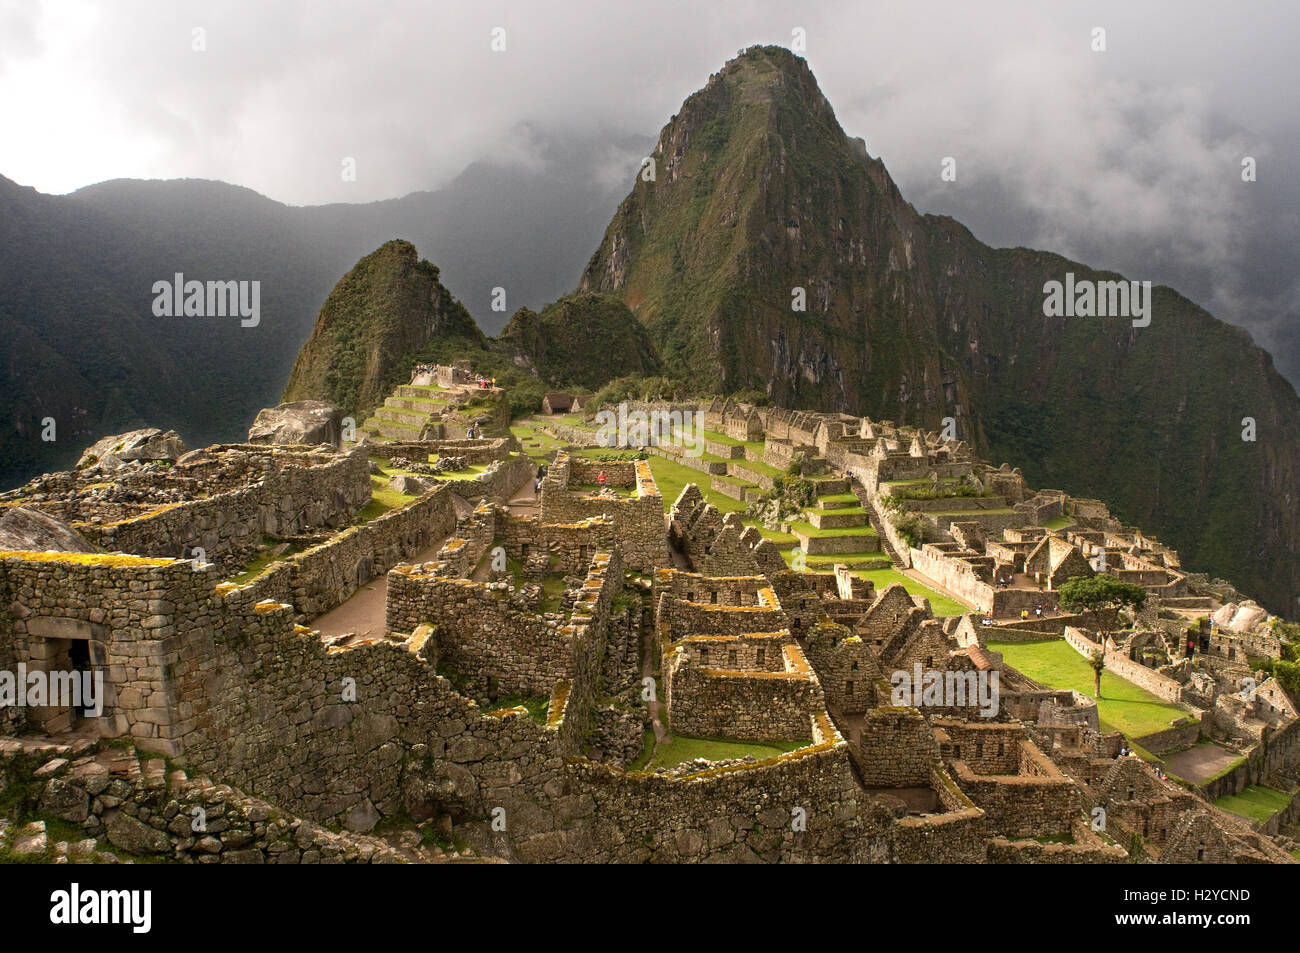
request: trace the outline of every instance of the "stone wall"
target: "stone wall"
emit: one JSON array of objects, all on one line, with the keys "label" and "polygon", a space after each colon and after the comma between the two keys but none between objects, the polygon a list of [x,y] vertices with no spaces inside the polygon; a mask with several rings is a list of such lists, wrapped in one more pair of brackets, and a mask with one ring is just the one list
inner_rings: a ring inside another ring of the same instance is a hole
[{"label": "stone wall", "polygon": [[[1107,650],[1105,654],[1106,669],[1161,698],[1176,704],[1182,701],[1183,687],[1176,681],[1130,659],[1121,652]],[[1082,630],[1067,626],[1064,635],[1065,640],[1077,651],[1087,659],[1102,647],[1087,637]]]},{"label": "stone wall", "polygon": [[348,528],[327,541],[272,565],[247,585],[256,587],[259,598],[293,602],[298,621],[305,622],[316,618],[343,603],[362,587],[397,564],[413,559],[450,534],[456,526],[455,508],[451,494],[442,488],[438,488],[399,509],[391,510],[364,524]]},{"label": "stone wall", "polygon": [[159,558],[86,554],[0,553],[0,642],[17,662],[46,657],[47,640],[85,640],[93,668],[103,672],[106,696],[104,714],[98,719],[100,732],[113,735],[128,733],[141,748],[165,754],[179,754],[182,736],[194,725],[188,698],[169,676],[178,663],[178,640],[186,631],[207,632],[213,621],[211,600],[217,567],[211,565],[197,571],[192,563]]},{"label": "stone wall", "polygon": [[510,438],[501,437],[492,439],[435,440],[423,441],[391,441],[367,444],[368,455],[388,460],[394,457],[402,457],[422,463],[431,455],[462,457],[468,465],[480,465],[507,458],[510,452]]},{"label": "stone wall", "polygon": [[664,665],[665,696],[668,706],[671,732],[698,737],[721,737],[760,741],[802,740],[811,738],[813,715],[825,707],[819,683],[798,646],[791,641],[782,646],[778,638],[764,639],[769,660],[782,665],[779,671],[733,668],[752,660],[753,645],[746,646],[746,659],[740,659],[736,646],[755,640],[710,638],[710,650],[728,654],[709,667],[681,643],[670,654]]},{"label": "stone wall", "polygon": [[357,511],[372,497],[366,449],[359,447],[314,466],[287,465],[277,469],[267,456],[268,467],[260,480],[246,486],[215,493],[208,497],[156,507],[151,513],[117,522],[77,524],[77,529],[106,550],[151,556],[191,557],[195,548],[202,548],[208,562],[220,561],[232,566],[244,563],[262,541],[262,536],[300,535],[324,528],[337,528],[351,524]]},{"label": "stone wall", "polygon": [[896,788],[929,786],[934,766],[939,760],[939,748],[929,723],[917,708],[881,707],[867,711],[862,727],[860,740],[854,745],[854,761],[864,785],[869,788]]},{"label": "stone wall", "polygon": [[[329,831],[231,787],[202,778],[190,779],[184,771],[169,771],[161,757],[140,763],[131,749],[107,749],[94,756],[52,759],[40,770],[44,780],[37,808],[42,814],[81,827],[87,838],[102,838],[114,852],[124,852],[134,858],[155,858],[197,864],[403,863],[403,855],[383,840],[365,835]],[[10,757],[0,749],[0,759]]]},{"label": "stone wall", "polygon": [[[577,523],[592,517],[607,515],[614,521],[615,531],[625,564],[636,571],[648,572],[669,562],[663,502],[646,461],[616,461],[605,464],[594,464],[560,453],[541,484],[540,519],[545,524]],[[570,490],[570,484],[583,484],[588,476],[593,484],[596,475],[604,467],[610,486],[636,486],[636,496],[629,498],[608,493],[601,495]]]}]

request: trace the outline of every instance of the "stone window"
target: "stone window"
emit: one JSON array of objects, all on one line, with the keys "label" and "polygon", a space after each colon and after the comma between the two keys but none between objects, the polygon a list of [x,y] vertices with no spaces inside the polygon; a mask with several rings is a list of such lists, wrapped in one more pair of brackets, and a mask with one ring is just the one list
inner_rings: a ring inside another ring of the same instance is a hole
[{"label": "stone window", "polygon": [[700,662],[707,662],[708,658],[708,646],[700,646],[699,651]]},{"label": "stone window", "polygon": [[1005,753],[1005,744],[1002,742],[998,742],[998,756],[1003,757]]},{"label": "stone window", "polygon": [[733,667],[737,665],[737,651],[733,649],[728,651],[728,664]]},{"label": "stone window", "polygon": [[765,648],[758,648],[756,652],[756,663],[759,667],[765,665],[765,655],[766,651]]},{"label": "stone window", "polygon": [[854,692],[854,681],[849,679],[846,683],[846,695],[853,696]]}]

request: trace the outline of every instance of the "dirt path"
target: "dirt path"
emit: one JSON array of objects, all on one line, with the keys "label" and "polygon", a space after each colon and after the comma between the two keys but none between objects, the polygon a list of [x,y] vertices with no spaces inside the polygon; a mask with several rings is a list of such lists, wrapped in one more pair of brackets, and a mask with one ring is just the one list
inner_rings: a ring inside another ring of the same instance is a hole
[{"label": "dirt path", "polygon": [[1195,745],[1188,749],[1163,756],[1166,770],[1170,773],[1196,784],[1202,783],[1239,759],[1240,755],[1231,750],[1212,744]]},{"label": "dirt path", "polygon": [[[310,627],[319,630],[323,639],[353,632],[356,639],[383,636],[386,632],[387,573],[373,579],[342,604],[309,623]],[[449,537],[445,537],[407,562],[418,563],[434,560]]]}]

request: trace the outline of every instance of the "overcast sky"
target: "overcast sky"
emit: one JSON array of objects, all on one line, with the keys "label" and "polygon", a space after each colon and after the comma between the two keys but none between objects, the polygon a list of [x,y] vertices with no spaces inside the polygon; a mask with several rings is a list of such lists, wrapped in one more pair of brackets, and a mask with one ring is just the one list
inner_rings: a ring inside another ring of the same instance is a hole
[{"label": "overcast sky", "polygon": [[[476,159],[540,167],[539,142],[558,136],[616,140],[631,134],[653,136],[691,93],[740,48],[758,42],[790,45],[796,27],[806,32],[805,55],[845,129],[883,159],[905,195],[922,211],[954,214],[987,243],[1047,248],[1139,279],[1171,284],[1227,320],[1248,326],[1295,381],[1300,370],[1300,286],[1294,266],[1300,244],[1300,75],[1295,48],[1300,7],[1282,2],[952,3],[584,2],[345,3],[317,0],[262,3],[119,0],[101,2],[0,0],[0,175],[54,194],[116,177],[222,179],[292,204],[371,200],[440,187]],[[636,158],[611,148],[608,176],[632,178]],[[939,181],[944,156],[957,159],[957,181]],[[1258,161],[1258,182],[1241,182],[1244,156]],[[1092,51],[1094,27],[1105,28],[1106,52]],[[356,162],[356,182],[342,180],[344,157]],[[505,28],[505,52],[490,49],[496,27]]]}]

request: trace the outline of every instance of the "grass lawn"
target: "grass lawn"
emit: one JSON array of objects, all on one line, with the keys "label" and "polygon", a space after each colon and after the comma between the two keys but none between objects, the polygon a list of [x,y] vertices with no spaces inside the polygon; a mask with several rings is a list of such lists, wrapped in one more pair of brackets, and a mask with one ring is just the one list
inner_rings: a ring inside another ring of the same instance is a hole
[{"label": "grass lawn", "polygon": [[1075,522],[1071,517],[1065,516],[1061,516],[1048,521],[1044,525],[1046,529],[1059,530],[1071,525]]},{"label": "grass lawn", "polygon": [[1290,795],[1272,788],[1260,785],[1252,785],[1236,795],[1227,795],[1219,798],[1214,802],[1217,807],[1253,821],[1266,821],[1275,814],[1289,806],[1291,799]]},{"label": "grass lawn", "polygon": [[383,477],[371,475],[372,489],[372,499],[358,512],[358,518],[363,522],[376,518],[384,513],[402,506],[418,498],[413,495],[402,494],[388,487],[388,476]]},{"label": "grass lawn", "polygon": [[810,523],[798,521],[790,521],[791,532],[801,532],[809,536],[838,538],[845,537],[874,537],[878,535],[870,525],[861,526],[819,529]]},{"label": "grass lawn", "polygon": [[[1098,712],[1102,731],[1119,730],[1132,739],[1169,728],[1171,720],[1188,717],[1188,713],[1108,671],[1103,671],[1101,683],[1101,696]],[[1094,689],[1094,676],[1090,663],[1062,639],[1038,642],[1010,643],[989,642],[988,648],[1003,653],[1006,662],[1029,677],[1056,689],[1073,689],[1091,697]]]},{"label": "grass lawn", "polygon": [[713,503],[722,514],[744,511],[747,504],[713,490],[709,475],[663,457],[652,455],[649,459],[652,474],[663,500],[665,512],[669,511],[684,487],[694,482],[700,489],[706,502]]},{"label": "grass lawn", "polygon": [[555,452],[565,445],[563,441],[558,440],[526,423],[518,423],[510,426],[509,431],[520,443],[527,455],[536,463],[549,463]]},{"label": "grass lawn", "polygon": [[895,568],[856,571],[859,577],[872,581],[878,593],[894,582],[901,583],[909,594],[922,596],[929,599],[932,611],[936,617],[957,616],[973,611],[971,608],[925,586]]},{"label": "grass lawn", "polygon": [[717,761],[741,758],[751,754],[758,759],[770,758],[810,745],[812,741],[799,741],[764,743],[745,742],[718,738],[695,738],[676,735],[668,744],[658,746],[644,766],[647,771],[661,767],[670,768],[701,757],[709,761]]}]

